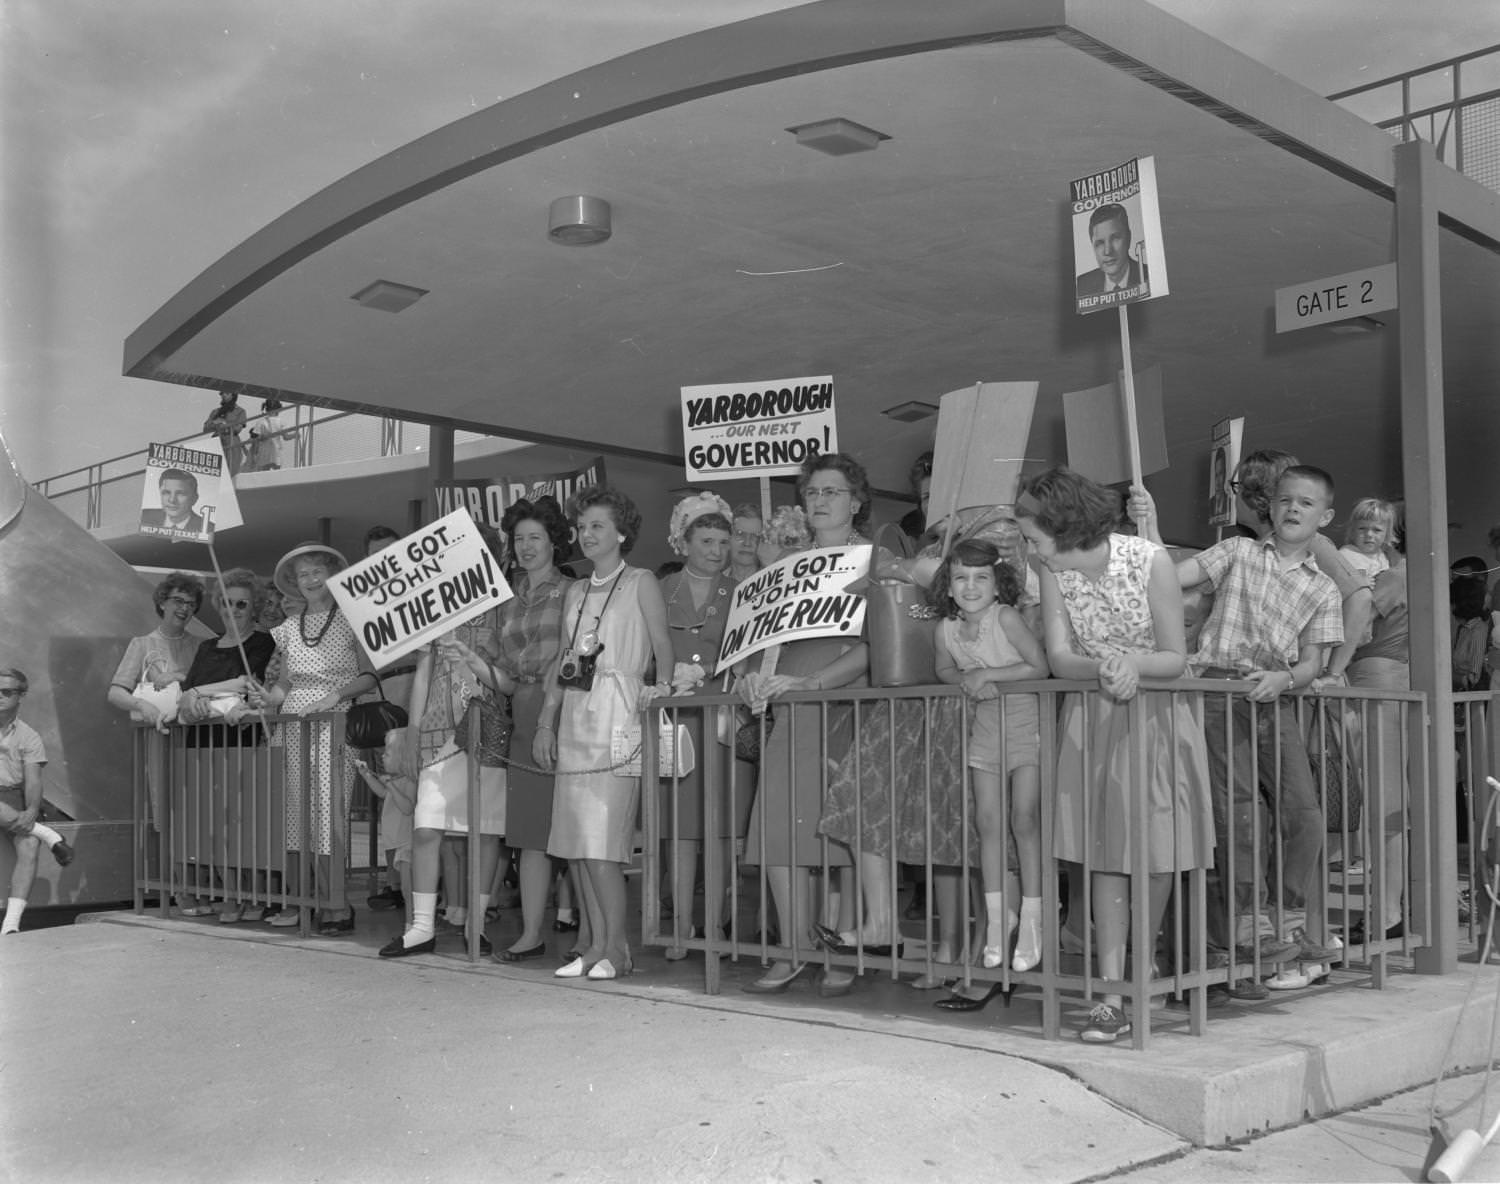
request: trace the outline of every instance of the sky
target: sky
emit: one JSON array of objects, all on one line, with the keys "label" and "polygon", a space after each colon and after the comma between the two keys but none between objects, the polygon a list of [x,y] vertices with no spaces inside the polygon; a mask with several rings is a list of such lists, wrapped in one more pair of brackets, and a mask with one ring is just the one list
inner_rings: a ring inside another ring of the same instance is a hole
[{"label": "sky", "polygon": [[[4,0],[0,5],[0,396],[0,429],[24,476],[33,481],[196,431],[217,400],[211,392],[127,378],[120,374],[124,339],[198,272],[294,205],[363,164],[464,115],[560,75],[686,31],[789,5],[763,0],[365,0]],[[1500,42],[1500,3],[1490,0],[1154,0],[1157,5],[1286,76],[1326,94]]]}]

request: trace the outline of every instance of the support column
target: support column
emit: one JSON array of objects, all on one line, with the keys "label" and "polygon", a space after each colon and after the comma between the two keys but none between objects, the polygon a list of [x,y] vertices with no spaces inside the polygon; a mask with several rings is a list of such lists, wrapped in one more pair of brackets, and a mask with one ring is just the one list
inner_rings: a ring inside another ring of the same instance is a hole
[{"label": "support column", "polygon": [[453,479],[454,453],[454,429],[449,425],[432,425],[429,430],[428,489],[424,492],[423,501],[427,523],[435,521],[439,516],[435,492],[437,486],[451,483]]},{"label": "support column", "polygon": [[1429,945],[1417,951],[1416,966],[1420,973],[1439,974],[1453,972],[1457,966],[1455,767],[1451,730],[1454,717],[1448,615],[1448,539],[1438,209],[1433,183],[1438,163],[1430,143],[1417,139],[1396,146],[1396,247],[1399,300],[1399,342],[1404,490],[1407,534],[1411,686],[1426,695],[1430,711],[1425,733],[1415,725],[1409,760],[1412,793],[1411,850],[1416,883],[1410,914]]}]

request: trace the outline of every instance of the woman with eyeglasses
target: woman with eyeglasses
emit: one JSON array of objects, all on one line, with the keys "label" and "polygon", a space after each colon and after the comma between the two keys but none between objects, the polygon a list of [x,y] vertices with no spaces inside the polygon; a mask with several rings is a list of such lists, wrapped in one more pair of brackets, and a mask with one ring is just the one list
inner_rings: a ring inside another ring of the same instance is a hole
[{"label": "woman with eyeglasses", "polygon": [[[112,679],[107,696],[109,704],[165,734],[171,718],[175,718],[178,691],[192,664],[198,642],[186,632],[202,602],[205,590],[197,578],[185,572],[173,572],[160,582],[153,591],[154,610],[161,622],[151,633],[131,639]],[[159,740],[147,746],[147,785],[155,827],[160,828],[164,803],[160,794],[166,780],[163,764],[164,750]],[[178,895],[179,912],[186,916],[212,915],[212,908],[192,894]]]},{"label": "woman with eyeglasses", "polygon": [[[241,820],[253,817],[257,759],[241,750],[258,747],[264,738],[247,699],[251,684],[262,682],[276,645],[273,638],[255,628],[265,600],[264,584],[249,569],[239,568],[224,572],[215,602],[225,627],[221,636],[201,642],[184,682],[178,718],[183,725],[205,725],[187,728],[179,754],[180,783],[188,793],[190,806],[217,820],[216,833],[211,836],[217,866],[227,866],[232,856],[250,856],[249,836],[239,831]],[[263,908],[250,906],[243,900],[227,901],[218,912],[220,924],[261,919]],[[204,754],[191,774],[193,759],[187,750],[197,750]],[[228,780],[224,785],[210,785],[220,774]],[[216,794],[217,800],[210,803],[201,790]]]},{"label": "woman with eyeglasses", "polygon": [[757,552],[765,533],[763,520],[760,508],[750,503],[744,503],[734,507],[731,517],[731,530],[726,571],[735,583],[742,582],[761,567]]},{"label": "woman with eyeglasses", "polygon": [[[828,768],[842,758],[852,741],[852,709],[847,703],[775,705],[773,701],[783,694],[867,685],[868,649],[857,636],[800,640],[783,644],[775,673],[750,672],[739,682],[740,695],[753,710],[774,712],[760,767],[759,785],[749,821],[745,862],[762,865],[779,916],[783,941],[795,940],[798,955],[822,941],[814,924],[811,869],[824,865],[824,844],[817,832]],[[869,542],[859,529],[868,521],[873,496],[862,464],[846,454],[811,455],[804,463],[796,484],[815,547],[858,546]],[[806,962],[782,957],[764,975],[744,988],[748,993],[781,993],[806,967]],[[824,997],[848,994],[853,976],[841,971],[828,971],[817,987]],[[826,856],[830,867],[849,866],[849,851],[839,843],[828,843]]]},{"label": "woman with eyeglasses", "polygon": [[[675,697],[720,691],[725,680],[713,676],[727,621],[734,578],[725,568],[734,546],[733,512],[723,498],[705,492],[682,499],[672,511],[668,540],[674,552],[683,558],[683,568],[660,579],[675,663],[671,681]],[[681,710],[676,720],[689,729],[699,759],[693,771],[677,780],[662,780],[661,826],[671,845],[668,865],[672,870],[672,895],[676,934],[689,937],[696,927],[692,915],[699,854],[710,837],[704,832],[704,763],[722,756],[712,749],[712,734],[704,725],[704,710]],[[721,780],[718,797],[719,823],[716,839],[723,844],[723,867],[732,867],[733,839],[743,835],[751,797],[750,766],[737,761]],[[705,901],[703,925],[719,924],[714,903]],[[668,949],[669,960],[683,956],[681,948]]]}]

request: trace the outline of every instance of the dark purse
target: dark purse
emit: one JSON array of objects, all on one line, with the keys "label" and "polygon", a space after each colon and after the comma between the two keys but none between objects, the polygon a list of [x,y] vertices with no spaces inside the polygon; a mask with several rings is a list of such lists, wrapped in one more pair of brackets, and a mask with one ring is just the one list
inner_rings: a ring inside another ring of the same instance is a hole
[{"label": "dark purse", "polygon": [[480,737],[477,750],[471,746],[469,731],[470,712],[466,709],[455,723],[454,740],[460,749],[477,757],[481,765],[487,767],[499,767],[509,759],[513,721],[505,706],[486,697],[476,697],[469,704],[479,703]]},{"label": "dark purse", "polygon": [[385,746],[387,732],[407,726],[409,717],[403,708],[384,699],[355,703],[346,713],[345,737],[346,747],[361,749],[378,749]]}]

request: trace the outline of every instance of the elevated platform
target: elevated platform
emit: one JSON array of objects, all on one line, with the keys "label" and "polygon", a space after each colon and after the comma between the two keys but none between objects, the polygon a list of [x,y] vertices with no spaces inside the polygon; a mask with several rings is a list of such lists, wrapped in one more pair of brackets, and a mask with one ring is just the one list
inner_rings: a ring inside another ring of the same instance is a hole
[{"label": "elevated platform", "polygon": [[[1217,1145],[1362,1105],[1431,1081],[1452,1038],[1451,1068],[1483,1065],[1500,966],[1463,966],[1459,975],[1417,976],[1396,963],[1385,991],[1370,988],[1368,975],[1338,969],[1325,986],[1212,1009],[1207,1037],[1188,1035],[1186,1012],[1163,1008],[1154,1013],[1151,1050],[1041,1039],[1039,997],[1018,993],[1007,1010],[996,1000],[983,1012],[956,1016],[930,1006],[942,992],[922,992],[873,972],[863,976],[848,997],[823,1000],[813,987],[811,970],[778,997],[748,996],[738,989],[761,972],[756,956],[725,962],[723,994],[704,995],[701,955],[670,963],[659,949],[636,953],[636,975],[609,986],[580,987],[588,997],[648,1004],[648,1016],[664,1005],[683,1010],[661,1026],[698,1025],[708,1013],[721,1018],[695,1054],[705,1067],[728,1065],[720,1037],[751,1018],[795,1025],[768,1040],[837,1033],[866,1050],[868,1072],[883,1078],[888,1057],[903,1057],[915,1041],[967,1062],[993,1056],[969,1105],[997,1105],[1011,1097],[1052,1098],[1082,1088],[1185,1144]],[[280,1040],[278,1014],[341,998],[361,1017],[354,1026],[332,1014],[315,1041],[332,1044],[405,1040],[395,1000],[420,986],[421,1026],[444,1025],[443,1040],[462,1045],[476,1035],[509,1044],[532,1024],[566,1029],[578,998],[551,976],[572,936],[548,932],[551,956],[512,966],[467,961],[457,935],[440,939],[437,953],[394,962],[376,958],[377,948],[399,931],[399,917],[361,908],[353,938],[301,940],[265,926],[120,913],[98,914],[97,924],[31,934],[6,953],[7,993],[50,992],[48,1011],[65,1002],[55,993],[75,980],[122,974],[140,982],[109,997],[138,1003],[195,982],[194,1003],[223,1018],[225,1036]],[[82,999],[64,1003],[79,1027],[108,1044],[124,1012]],[[477,1029],[446,1028],[445,1000],[481,988],[494,1005]],[[1071,1135],[1051,1144],[1048,1155],[1080,1154],[1096,1134],[1075,1117]],[[610,1036],[598,1044],[598,1056],[657,1059],[649,1041],[614,1050]],[[499,949],[518,933],[518,915],[510,910],[487,930]],[[252,984],[198,978],[208,967],[242,967]],[[1053,1177],[1027,1159],[1026,1178],[1078,1178],[1092,1173],[1084,1169]],[[48,959],[13,958],[45,943],[54,950]],[[1142,1154],[1161,1155],[1168,1147],[1148,1138]],[[482,988],[456,985],[450,975],[487,984]],[[1471,989],[1473,994],[1456,1037],[1453,1031]],[[985,1124],[992,1133],[1005,1125],[993,1114]],[[1032,1130],[1016,1146],[1041,1142]]]}]

